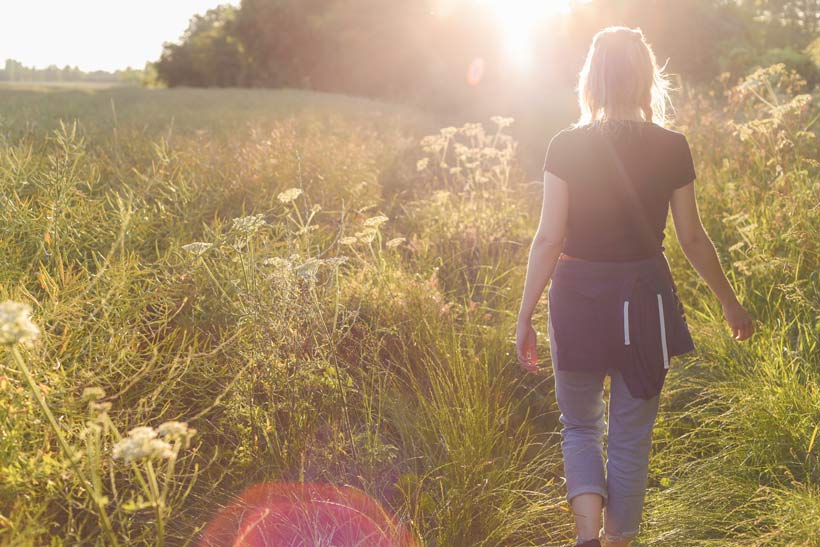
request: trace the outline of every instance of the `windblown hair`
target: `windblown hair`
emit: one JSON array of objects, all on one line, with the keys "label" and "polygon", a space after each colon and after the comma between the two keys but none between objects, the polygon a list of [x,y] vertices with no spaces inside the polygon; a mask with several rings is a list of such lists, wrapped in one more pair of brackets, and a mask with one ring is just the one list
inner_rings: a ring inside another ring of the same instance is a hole
[{"label": "windblown hair", "polygon": [[669,102],[668,89],[669,84],[663,72],[664,67],[658,67],[653,51],[639,28],[633,29],[625,27],[606,27],[594,36],[578,81],[578,98],[581,114],[578,125],[592,124],[621,119],[641,119],[663,126],[666,121],[666,109]]}]

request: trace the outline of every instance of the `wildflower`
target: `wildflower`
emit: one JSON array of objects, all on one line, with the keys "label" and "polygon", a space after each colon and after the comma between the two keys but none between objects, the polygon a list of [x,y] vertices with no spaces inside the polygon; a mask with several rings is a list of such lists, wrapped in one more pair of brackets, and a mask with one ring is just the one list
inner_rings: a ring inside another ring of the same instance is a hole
[{"label": "wildflower", "polygon": [[377,227],[389,220],[387,216],[381,215],[369,218],[364,221],[364,226],[369,227]]},{"label": "wildflower", "polygon": [[426,169],[429,163],[429,158],[424,158],[420,160],[419,160],[416,165],[417,171],[421,172],[422,171]]},{"label": "wildflower", "polygon": [[259,229],[259,228],[265,224],[264,215],[260,214],[242,217],[232,219],[232,229],[242,234],[249,235],[255,234]]},{"label": "wildflower", "polygon": [[93,412],[102,413],[106,413],[110,410],[112,406],[112,402],[97,402],[93,401],[89,403],[89,409]]},{"label": "wildflower", "polygon": [[490,118],[493,123],[497,124],[500,129],[507,127],[513,124],[514,119],[510,117],[494,116]]},{"label": "wildflower", "polygon": [[196,256],[200,256],[214,245],[212,243],[204,242],[192,242],[181,247],[182,249],[195,255]]},{"label": "wildflower", "polygon": [[271,257],[264,259],[262,263],[265,265],[273,266],[277,269],[289,269],[292,264],[289,260],[279,257]]},{"label": "wildflower", "polygon": [[303,190],[299,188],[292,188],[282,192],[278,194],[277,198],[281,203],[286,204],[292,202],[300,196],[303,192]]},{"label": "wildflower", "polygon": [[164,438],[175,440],[180,440],[192,437],[196,432],[194,428],[189,428],[186,422],[173,421],[169,421],[160,425],[157,429],[157,433]]},{"label": "wildflower", "polygon": [[354,234],[357,239],[362,242],[367,243],[372,242],[375,237],[376,233],[373,229],[369,230],[365,230]]},{"label": "wildflower", "polygon": [[319,267],[323,262],[321,259],[311,258],[295,269],[297,276],[304,279],[308,279],[312,280],[316,278]]},{"label": "wildflower", "polygon": [[142,426],[134,428],[130,431],[128,437],[122,439],[114,445],[112,454],[114,459],[122,459],[126,464],[143,459],[167,459],[173,456],[173,451],[171,445],[167,442],[157,438],[157,431],[150,427],[146,426]]},{"label": "wildflower", "polygon": [[29,346],[40,336],[40,329],[31,321],[30,317],[32,310],[28,304],[11,301],[5,301],[0,304],[0,345],[12,345],[19,343]]},{"label": "wildflower", "polygon": [[446,139],[439,135],[433,135],[422,138],[420,143],[422,147],[425,151],[432,152],[439,152],[445,147],[446,143]]},{"label": "wildflower", "polygon": [[385,244],[389,248],[393,248],[397,247],[406,241],[407,240],[403,237],[398,237],[391,239]]},{"label": "wildflower", "polygon": [[451,193],[445,190],[438,190],[433,193],[432,197],[432,201],[439,205],[443,205],[450,200]]},{"label": "wildflower", "polygon": [[353,245],[358,242],[358,238],[349,236],[340,239],[339,242],[342,245]]},{"label": "wildflower", "polygon": [[344,263],[348,262],[348,256],[341,255],[336,257],[332,257],[324,260],[325,264],[332,266],[337,266]]},{"label": "wildflower", "polygon": [[445,127],[440,130],[441,135],[444,137],[449,138],[454,136],[458,131],[458,129],[454,127]]},{"label": "wildflower", "polygon": [[105,392],[102,388],[98,387],[88,387],[83,390],[81,398],[82,402],[89,401],[95,401],[101,399],[105,397]]},{"label": "wildflower", "polygon": [[461,143],[455,143],[453,149],[457,157],[463,157],[469,155],[471,149]]},{"label": "wildflower", "polygon": [[477,136],[483,134],[483,126],[479,123],[467,123],[462,126],[462,130],[466,136]]}]

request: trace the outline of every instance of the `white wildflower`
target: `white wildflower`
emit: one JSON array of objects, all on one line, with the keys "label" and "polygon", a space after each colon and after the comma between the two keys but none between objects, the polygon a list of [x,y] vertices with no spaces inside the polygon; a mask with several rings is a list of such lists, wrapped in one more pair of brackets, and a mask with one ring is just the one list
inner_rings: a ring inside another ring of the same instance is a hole
[{"label": "white wildflower", "polygon": [[424,171],[428,166],[429,162],[429,158],[424,158],[417,161],[416,167],[418,172]]},{"label": "white wildflower", "polygon": [[212,243],[204,242],[192,242],[181,247],[182,249],[195,255],[196,256],[200,256],[214,245]]},{"label": "white wildflower", "polygon": [[158,434],[162,437],[172,439],[183,439],[191,437],[196,433],[195,429],[189,427],[186,422],[173,421],[169,421],[160,425],[157,429]]},{"label": "white wildflower", "polygon": [[479,123],[465,123],[461,128],[464,134],[468,136],[478,136],[483,134],[483,126]]},{"label": "white wildflower", "polygon": [[293,265],[290,260],[279,257],[270,257],[263,260],[263,265],[272,266],[278,269],[288,269]]},{"label": "white wildflower", "polygon": [[321,259],[311,258],[295,269],[298,277],[311,280],[315,279],[318,272],[319,266],[324,263]]},{"label": "white wildflower", "polygon": [[403,237],[396,237],[387,241],[386,246],[389,248],[393,248],[397,247],[406,241],[407,240]]},{"label": "white wildflower", "polygon": [[113,446],[113,459],[123,460],[126,464],[143,459],[166,459],[173,456],[173,451],[171,445],[167,442],[157,438],[157,431],[150,427],[144,426],[134,428],[130,431],[128,437],[122,439]]},{"label": "white wildflower", "polygon": [[255,234],[265,223],[264,216],[263,214],[257,214],[255,215],[246,216],[232,219],[232,230],[247,235]]},{"label": "white wildflower", "polygon": [[359,241],[356,237],[347,236],[340,239],[339,242],[342,245],[353,245]]},{"label": "white wildflower", "polygon": [[332,266],[337,266],[347,262],[349,257],[342,255],[336,257],[332,257],[324,260],[325,264]]},{"label": "white wildflower", "polygon": [[303,190],[299,188],[291,188],[278,194],[277,198],[281,203],[286,204],[292,202],[298,198],[303,192]]},{"label": "white wildflower", "polygon": [[11,345],[19,343],[29,346],[39,337],[40,331],[39,327],[31,321],[30,317],[32,310],[28,304],[11,301],[5,301],[0,304],[0,345]]},{"label": "white wildflower", "polygon": [[102,388],[98,387],[88,387],[83,390],[81,398],[82,401],[95,401],[101,399],[105,397],[105,392]]},{"label": "white wildflower", "polygon": [[449,138],[454,136],[458,131],[458,129],[454,127],[445,127],[440,130],[441,135],[444,137]]},{"label": "white wildflower", "polygon": [[372,230],[365,230],[354,234],[356,238],[360,241],[365,243],[369,243],[373,241],[376,235],[376,231]]},{"label": "white wildflower", "polygon": [[495,116],[491,117],[491,121],[499,126],[499,129],[507,127],[513,124],[514,119],[510,117]]},{"label": "white wildflower", "polygon": [[389,220],[387,216],[381,215],[369,218],[364,221],[364,226],[369,227],[377,227]]}]

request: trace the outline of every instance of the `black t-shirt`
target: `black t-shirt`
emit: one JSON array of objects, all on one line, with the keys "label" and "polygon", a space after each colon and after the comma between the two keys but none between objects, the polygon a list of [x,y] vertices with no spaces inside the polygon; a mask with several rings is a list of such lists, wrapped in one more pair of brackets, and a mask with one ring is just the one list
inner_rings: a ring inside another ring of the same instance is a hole
[{"label": "black t-shirt", "polygon": [[689,146],[684,135],[649,122],[620,122],[617,128],[586,125],[564,129],[551,139],[543,168],[568,183],[569,205],[564,253],[587,260],[604,261],[623,261],[647,258],[663,252],[663,240],[670,199],[673,191],[693,181],[696,175]]}]

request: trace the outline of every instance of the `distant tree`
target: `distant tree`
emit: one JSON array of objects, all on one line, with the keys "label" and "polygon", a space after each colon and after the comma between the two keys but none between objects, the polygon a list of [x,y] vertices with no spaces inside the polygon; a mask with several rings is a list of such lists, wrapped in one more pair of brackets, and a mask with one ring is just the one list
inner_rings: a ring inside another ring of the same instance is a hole
[{"label": "distant tree", "polygon": [[230,5],[222,5],[208,11],[203,15],[194,15],[179,44],[166,43],[161,57],[155,65],[158,79],[170,86],[186,85],[191,86],[233,86],[241,83],[245,61],[242,47],[235,34],[237,9]]},{"label": "distant tree", "polygon": [[0,81],[37,82],[78,82],[82,81],[99,82],[117,82],[122,81],[119,75],[120,71],[112,72],[103,71],[83,72],[77,67],[65,66],[61,68],[55,65],[51,65],[44,69],[37,69],[25,66],[17,60],[7,59],[3,68],[0,72]]}]

